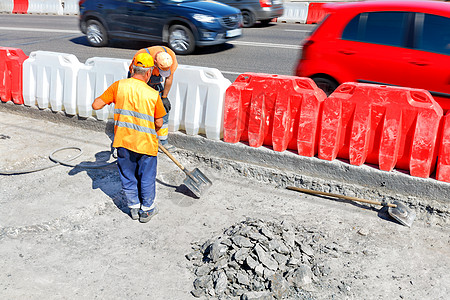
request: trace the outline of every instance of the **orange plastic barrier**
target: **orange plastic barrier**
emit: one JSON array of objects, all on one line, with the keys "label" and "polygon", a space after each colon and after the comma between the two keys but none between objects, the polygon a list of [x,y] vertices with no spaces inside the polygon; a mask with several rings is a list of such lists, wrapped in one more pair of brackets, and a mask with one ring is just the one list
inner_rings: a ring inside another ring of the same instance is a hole
[{"label": "orange plastic barrier", "polygon": [[308,9],[308,13],[306,21],[306,24],[312,24],[319,23],[326,15],[326,10],[322,7],[327,3],[317,3],[313,2],[315,3],[309,3]]},{"label": "orange plastic barrier", "polygon": [[442,133],[439,147],[438,160],[436,172],[436,179],[441,181],[450,182],[450,110],[443,119]]},{"label": "orange plastic barrier", "polygon": [[426,90],[356,83],[346,83],[339,86],[323,103],[322,126],[319,141],[318,158],[332,160],[337,157],[347,159],[354,165],[360,165],[364,163],[378,164],[381,170],[389,171],[395,168],[409,170],[412,176],[423,177],[428,177],[433,170],[436,157],[436,142],[443,113],[442,109]]},{"label": "orange plastic barrier", "polygon": [[22,78],[23,62],[28,58],[21,49],[4,47],[0,47],[0,98],[2,102],[7,102],[11,100],[17,104],[23,104],[24,102],[23,98],[22,83],[23,82]]},{"label": "orange plastic barrier", "polygon": [[225,96],[224,121],[224,142],[235,143],[242,141],[247,141],[251,147],[259,147],[263,145],[271,145],[275,151],[283,151],[287,149],[297,150],[300,155],[313,156],[317,153],[317,129],[321,104],[326,98],[325,94],[311,79],[302,77],[252,73],[246,73],[240,75],[227,90]]},{"label": "orange plastic barrier", "polygon": [[12,13],[19,14],[26,14],[28,11],[28,0],[14,0],[14,4],[13,8]]}]

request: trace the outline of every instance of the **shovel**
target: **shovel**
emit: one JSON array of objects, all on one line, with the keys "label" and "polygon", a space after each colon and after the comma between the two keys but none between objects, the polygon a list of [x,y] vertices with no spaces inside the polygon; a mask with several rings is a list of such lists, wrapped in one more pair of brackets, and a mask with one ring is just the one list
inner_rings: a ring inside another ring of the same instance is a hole
[{"label": "shovel", "polygon": [[183,182],[186,187],[196,196],[199,198],[213,183],[196,167],[193,171],[189,171],[180,164],[171,153],[160,144],[158,146],[183,172],[187,175]]},{"label": "shovel", "polygon": [[389,215],[403,225],[408,227],[412,227],[411,226],[416,216],[416,213],[400,202],[395,200],[393,203],[384,203],[376,201],[341,195],[311,190],[292,186],[288,186],[287,189],[298,191],[315,195],[321,195],[334,197],[354,201],[383,206],[387,206]]}]

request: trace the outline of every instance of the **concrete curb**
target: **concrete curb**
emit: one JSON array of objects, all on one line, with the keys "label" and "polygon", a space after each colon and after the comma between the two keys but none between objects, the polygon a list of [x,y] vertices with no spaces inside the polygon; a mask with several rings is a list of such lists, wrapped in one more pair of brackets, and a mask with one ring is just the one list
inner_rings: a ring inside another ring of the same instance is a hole
[{"label": "concrete curb", "polygon": [[[399,200],[407,203],[418,211],[435,214],[445,218],[450,217],[449,203],[450,184],[430,178],[425,179],[411,176],[405,172],[398,170],[390,172],[381,171],[375,166],[366,165],[354,166],[343,160],[326,161],[313,157],[304,157],[290,151],[276,152],[267,147],[254,148],[242,143],[231,144],[218,140],[211,140],[199,135],[191,136],[181,132],[171,132],[169,135],[170,143],[179,148],[176,153],[189,159],[216,169],[233,172],[241,176],[252,178],[272,184],[279,188],[284,188],[290,185],[338,194],[370,199],[378,201],[385,200]],[[55,122],[59,122],[77,127],[103,132],[112,132],[112,122],[97,121],[94,117],[86,119],[75,116],[67,116],[63,113],[54,113],[49,109],[41,110],[33,107],[29,107],[1,102],[0,111],[8,112],[34,118],[40,118]]]},{"label": "concrete curb", "polygon": [[375,166],[366,165],[354,166],[343,160],[326,161],[313,157],[304,157],[290,151],[276,152],[266,147],[253,148],[243,143],[232,144],[221,141],[210,140],[200,136],[189,136],[180,132],[170,134],[170,142],[175,146],[190,152],[185,155],[219,169],[230,167],[242,175],[248,177],[253,177],[261,181],[272,183],[281,188],[290,185],[350,196],[372,199],[377,201],[394,199],[406,202],[419,209],[449,217],[448,200],[447,196],[450,191],[450,184],[430,178],[425,179],[411,176],[398,170],[390,172],[381,171]]}]

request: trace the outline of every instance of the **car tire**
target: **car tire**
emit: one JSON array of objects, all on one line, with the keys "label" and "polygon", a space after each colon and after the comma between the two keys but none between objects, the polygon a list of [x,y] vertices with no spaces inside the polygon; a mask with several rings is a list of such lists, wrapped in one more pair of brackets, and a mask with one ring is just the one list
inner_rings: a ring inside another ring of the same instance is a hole
[{"label": "car tire", "polygon": [[86,29],[86,36],[88,40],[89,44],[95,47],[102,47],[107,45],[108,43],[108,36],[107,32],[105,28],[99,21],[95,20],[90,20],[87,22]]},{"label": "car tire", "polygon": [[247,28],[250,27],[254,26],[254,25],[256,21],[255,15],[251,12],[246,10],[244,11],[242,11],[243,25],[243,27]]},{"label": "car tire", "polygon": [[169,30],[169,47],[178,55],[184,55],[191,54],[195,49],[195,41],[194,36],[190,29],[185,26],[177,24],[170,27]]},{"label": "car tire", "polygon": [[321,77],[312,77],[313,80],[319,88],[323,90],[327,96],[334,92],[335,89],[339,86],[338,82],[331,78]]}]

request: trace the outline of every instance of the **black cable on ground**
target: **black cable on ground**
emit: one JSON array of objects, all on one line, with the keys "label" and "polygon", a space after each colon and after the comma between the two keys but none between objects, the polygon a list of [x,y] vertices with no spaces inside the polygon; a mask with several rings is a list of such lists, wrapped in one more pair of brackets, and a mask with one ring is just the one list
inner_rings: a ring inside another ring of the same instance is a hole
[{"label": "black cable on ground", "polygon": [[[111,162],[102,164],[88,164],[90,163],[71,164],[70,162],[82,155],[82,151],[80,147],[75,147],[69,146],[71,147],[64,147],[54,150],[49,156],[50,161],[51,159],[52,165],[41,167],[34,169],[28,169],[17,171],[16,170],[10,171],[6,171],[0,170],[0,175],[17,175],[30,173],[45,170],[54,167],[58,165],[62,165],[72,167],[77,167],[90,169],[94,169],[106,167],[116,163],[116,161]],[[59,160],[54,157],[55,153],[65,150],[71,150],[69,149],[78,150],[79,153],[73,157],[67,160]]]}]

